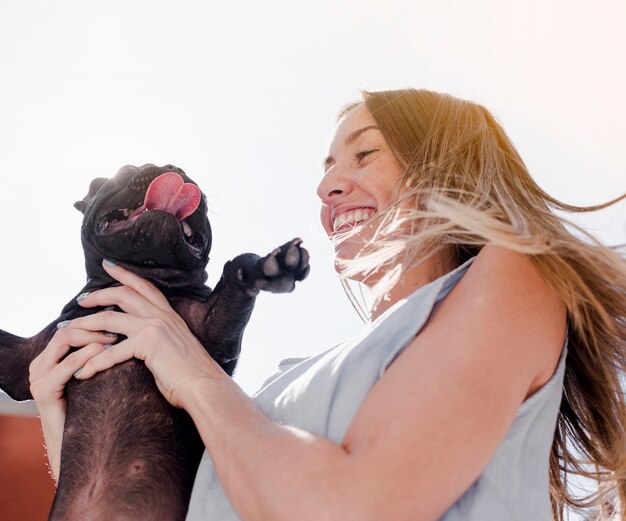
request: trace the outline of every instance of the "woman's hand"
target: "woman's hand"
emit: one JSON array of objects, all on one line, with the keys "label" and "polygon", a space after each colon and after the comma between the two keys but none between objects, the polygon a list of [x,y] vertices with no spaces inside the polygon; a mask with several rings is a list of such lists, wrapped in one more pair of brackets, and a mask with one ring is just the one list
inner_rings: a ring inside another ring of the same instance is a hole
[{"label": "woman's hand", "polygon": [[197,384],[222,372],[221,368],[215,363],[189,329],[184,321],[172,308],[161,292],[150,282],[117,265],[110,265],[105,262],[103,267],[112,277],[121,282],[123,286],[102,289],[89,294],[79,302],[81,306],[88,307],[117,305],[125,312],[106,311],[72,320],[72,327],[93,331],[104,330],[124,335],[128,338],[109,349],[95,355],[85,363],[77,378],[86,379],[114,365],[134,357],[143,360],[154,376],[159,390],[170,403],[177,407],[185,407],[185,399],[192,395]]},{"label": "woman's hand", "polygon": [[[65,385],[80,368],[91,358],[105,350],[105,346],[116,338],[100,332],[87,331],[70,327],[62,327],[68,324],[64,322],[54,335],[46,347],[31,363],[29,369],[30,390],[39,412],[48,455],[49,464],[53,478],[58,481],[60,465],[61,442],[64,428],[66,409],[66,402],[64,396]],[[82,348],[68,355],[71,347],[82,347]]]}]

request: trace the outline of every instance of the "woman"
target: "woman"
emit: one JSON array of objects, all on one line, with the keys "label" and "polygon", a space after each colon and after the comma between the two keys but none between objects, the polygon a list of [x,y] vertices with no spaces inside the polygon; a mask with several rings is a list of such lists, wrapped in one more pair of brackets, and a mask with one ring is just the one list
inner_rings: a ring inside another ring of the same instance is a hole
[{"label": "woman", "polygon": [[[127,287],[95,291],[80,303],[85,307],[119,305],[126,313],[104,312],[75,320],[50,343],[31,368],[32,390],[39,406],[53,474],[57,475],[64,412],[63,387],[75,371],[82,380],[133,356],[145,360],[166,400],[189,411],[207,448],[195,483],[188,519],[237,519],[252,519],[535,520],[562,518],[564,505],[579,503],[566,489],[566,471],[600,480],[600,492],[589,500],[600,505],[612,494],[623,502],[626,497],[626,412],[619,375],[625,369],[626,263],[610,249],[574,237],[551,210],[587,211],[554,201],[533,182],[517,152],[493,117],[479,105],[429,91],[404,90],[368,94],[341,113],[318,191],[323,226],[335,244],[338,272],[371,288],[374,298],[365,333],[320,355],[300,361],[290,360],[251,400],[211,360],[161,294],[150,283],[106,261],[105,270]],[[105,351],[99,331],[122,333],[129,338]],[[70,346],[86,346],[73,357],[61,359]]]}]

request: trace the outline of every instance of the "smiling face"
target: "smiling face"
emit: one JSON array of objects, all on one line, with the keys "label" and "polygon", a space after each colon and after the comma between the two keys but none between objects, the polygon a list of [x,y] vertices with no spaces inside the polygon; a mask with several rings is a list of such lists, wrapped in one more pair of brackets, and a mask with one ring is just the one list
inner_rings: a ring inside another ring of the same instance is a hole
[{"label": "smiling face", "polygon": [[324,164],[325,173],[317,191],[322,203],[321,214],[321,222],[327,234],[332,238],[345,232],[355,231],[348,238],[335,243],[336,257],[343,259],[351,259],[356,256],[368,239],[372,238],[379,222],[373,218],[388,209],[394,200],[393,194],[404,171],[401,165],[386,142],[373,117],[363,105],[358,105],[346,113],[339,121]]}]

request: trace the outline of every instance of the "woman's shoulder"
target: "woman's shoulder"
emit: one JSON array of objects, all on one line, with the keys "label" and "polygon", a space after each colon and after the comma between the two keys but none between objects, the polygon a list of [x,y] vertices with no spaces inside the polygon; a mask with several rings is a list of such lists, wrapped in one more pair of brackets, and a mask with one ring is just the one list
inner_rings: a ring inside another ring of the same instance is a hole
[{"label": "woman's shoulder", "polygon": [[523,349],[525,357],[531,365],[530,369],[535,375],[529,390],[530,395],[548,381],[557,365],[566,334],[566,310],[564,302],[531,256],[503,247],[490,244],[482,248],[462,279],[446,300],[447,308],[442,305],[443,320],[453,322],[461,315],[474,322],[485,342],[489,342],[493,339],[510,339],[510,345],[515,345],[517,349]]},{"label": "woman's shoulder", "polygon": [[[475,295],[475,300],[492,302],[497,301],[502,310],[521,314],[520,318],[526,315],[540,314],[564,326],[565,306],[561,297],[542,271],[538,264],[530,255],[512,250],[505,247],[490,244],[483,247],[468,270],[463,282],[462,291]],[[510,317],[515,318],[517,314]]]},{"label": "woman's shoulder", "polygon": [[[480,265],[487,266],[491,269],[499,270],[496,273],[503,273],[510,269],[512,273],[529,274],[532,272],[537,275],[540,275],[540,271],[532,260],[531,255],[516,251],[512,249],[494,244],[486,244],[479,252],[476,256],[473,266]],[[519,273],[515,270],[523,270]]]},{"label": "woman's shoulder", "polygon": [[562,302],[557,292],[545,276],[538,265],[530,255],[492,244],[488,244],[481,249],[467,271],[463,284],[468,292],[471,291],[476,295],[476,299],[503,299],[501,304],[513,307],[516,301],[523,301],[527,304],[534,304],[539,308],[547,307],[551,305],[558,308]]}]

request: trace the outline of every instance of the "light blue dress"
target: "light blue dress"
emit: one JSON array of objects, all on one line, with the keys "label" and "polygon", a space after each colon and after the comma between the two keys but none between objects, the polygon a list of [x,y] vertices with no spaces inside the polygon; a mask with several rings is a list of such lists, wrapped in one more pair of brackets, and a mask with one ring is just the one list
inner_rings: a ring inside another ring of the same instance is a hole
[{"label": "light blue dress", "polygon": [[[417,290],[413,294],[397,303],[365,328],[361,334],[318,355],[303,359],[288,359],[281,362],[278,373],[268,379],[252,398],[264,413],[276,422],[297,427],[328,438],[337,444],[341,443],[350,423],[367,394],[389,365],[410,343],[426,322],[432,311],[459,281],[472,263],[473,257],[456,269]],[[567,348],[565,344],[556,371],[548,382],[521,405],[505,439],[485,469],[465,493],[439,520],[447,521],[547,521],[552,519],[549,497],[549,457],[561,396]],[[238,520],[219,482],[210,458],[205,450],[194,485],[187,521],[225,521]]]}]

